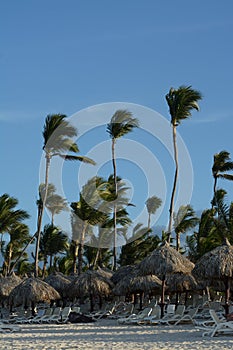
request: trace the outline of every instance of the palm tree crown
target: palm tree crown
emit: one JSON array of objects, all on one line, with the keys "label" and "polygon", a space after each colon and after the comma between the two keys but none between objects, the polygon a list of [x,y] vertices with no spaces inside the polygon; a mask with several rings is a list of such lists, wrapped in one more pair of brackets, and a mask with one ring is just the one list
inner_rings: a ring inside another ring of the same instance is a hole
[{"label": "palm tree crown", "polygon": [[181,86],[177,89],[171,88],[169,92],[166,96],[166,100],[168,104],[171,117],[171,123],[176,126],[180,124],[182,120],[187,118],[191,116],[191,110],[195,109],[195,110],[199,111],[199,106],[197,102],[202,99],[202,95],[199,91],[195,90],[190,86]]},{"label": "palm tree crown", "polygon": [[138,127],[138,121],[137,119],[132,117],[132,113],[126,110],[117,110],[112,117],[110,122],[107,126],[107,131],[112,139],[116,139],[119,138],[132,131],[134,127]]},{"label": "palm tree crown", "polygon": [[226,174],[226,172],[233,170],[233,162],[230,158],[230,153],[224,150],[214,155],[214,162],[212,168],[212,172],[214,179],[214,193],[216,192],[217,180],[219,178],[230,180],[233,180],[233,175],[229,174]]}]

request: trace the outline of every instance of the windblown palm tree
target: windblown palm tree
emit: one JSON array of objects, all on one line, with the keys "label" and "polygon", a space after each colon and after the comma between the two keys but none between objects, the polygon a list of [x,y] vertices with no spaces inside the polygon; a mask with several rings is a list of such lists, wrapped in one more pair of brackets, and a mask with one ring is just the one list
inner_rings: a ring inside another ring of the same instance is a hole
[{"label": "windblown palm tree", "polygon": [[[136,127],[138,127],[138,120],[133,117],[132,113],[126,110],[117,110],[112,117],[110,122],[107,126],[107,130],[112,140],[112,157],[113,171],[115,191],[115,196],[117,201],[118,190],[117,187],[117,171],[116,166],[115,147],[117,139],[127,134],[132,131]],[[117,203],[115,203],[113,212],[114,224],[114,236],[113,259],[113,268],[115,271],[117,264],[116,240],[117,234]]]},{"label": "windblown palm tree", "polygon": [[233,179],[233,175],[225,173],[233,170],[233,162],[230,157],[230,153],[224,150],[220,152],[214,155],[214,162],[212,168],[212,172],[214,179],[214,189],[213,187],[214,195],[215,195],[217,187],[217,180],[220,178],[230,180],[232,181]]},{"label": "windblown palm tree", "polygon": [[195,211],[193,209],[190,205],[185,205],[187,206],[180,206],[180,207],[177,213],[175,213],[174,218],[174,224],[176,236],[176,250],[179,251],[180,249],[180,235],[181,233],[185,233],[192,228],[194,228],[197,224],[199,220],[195,215]]},{"label": "windblown palm tree", "polygon": [[161,206],[162,202],[162,200],[156,196],[155,195],[151,197],[149,197],[146,201],[146,205],[148,213],[148,229],[150,229],[151,215],[156,213],[157,209]]},{"label": "windblown palm tree", "polygon": [[[21,228],[22,228],[22,221],[28,218],[29,218],[29,214],[25,211],[20,209],[16,209],[17,205],[18,205],[18,201],[15,197],[11,197],[6,193],[1,196],[0,197],[0,235],[1,233],[0,249],[2,249],[2,242],[3,234],[7,234],[6,233],[10,234]],[[7,269],[7,272],[9,272],[9,269]],[[10,266],[7,267],[10,268]]]},{"label": "windblown palm tree", "polygon": [[[89,158],[77,155],[79,151],[77,144],[73,141],[73,137],[77,136],[77,132],[76,128],[71,125],[66,119],[66,115],[58,114],[54,114],[52,115],[48,115],[45,121],[43,132],[44,143],[43,148],[45,155],[46,164],[45,167],[45,188],[43,204],[41,208],[41,212],[38,218],[37,230],[36,234],[37,240],[36,244],[35,261],[35,276],[38,277],[38,256],[39,250],[40,236],[42,224],[42,220],[47,197],[49,180],[49,170],[52,157],[59,156],[65,160],[85,162],[91,164],[95,164],[95,162]],[[67,154],[70,152],[75,154]]]},{"label": "windblown palm tree", "polygon": [[84,185],[80,194],[79,201],[71,203],[71,208],[73,209],[72,216],[72,229],[76,238],[73,242],[74,246],[74,255],[73,272],[76,272],[76,253],[77,249],[75,245],[78,241],[78,274],[80,275],[82,271],[83,250],[84,246],[85,239],[85,235],[89,227],[97,224],[106,220],[107,216],[105,212],[99,210],[100,203],[102,202],[102,198],[99,194],[99,189],[105,182],[103,178],[99,177],[94,177],[88,181],[86,185]]},{"label": "windblown palm tree", "polygon": [[202,99],[202,95],[199,91],[195,90],[190,86],[181,86],[177,89],[171,88],[169,92],[166,96],[166,100],[168,104],[171,117],[171,121],[173,133],[173,146],[174,150],[175,170],[174,180],[173,185],[170,204],[169,211],[168,241],[170,243],[172,229],[172,225],[174,209],[174,203],[175,197],[178,178],[179,165],[178,158],[178,151],[176,139],[176,129],[182,121],[182,120],[186,119],[191,116],[191,111],[194,109],[199,111],[198,101]]}]

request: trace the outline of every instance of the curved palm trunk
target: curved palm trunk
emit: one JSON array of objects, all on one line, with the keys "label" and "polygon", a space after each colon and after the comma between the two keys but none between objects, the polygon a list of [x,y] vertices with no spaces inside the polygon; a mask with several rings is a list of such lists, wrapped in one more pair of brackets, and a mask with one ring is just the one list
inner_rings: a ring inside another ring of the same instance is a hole
[{"label": "curved palm trunk", "polygon": [[167,239],[168,243],[170,243],[172,230],[173,219],[174,207],[174,203],[176,191],[178,176],[178,155],[178,151],[176,141],[176,125],[173,125],[173,144],[174,152],[175,168],[176,166],[175,172],[173,186],[170,204],[169,213],[169,218],[168,235]]},{"label": "curved palm trunk", "polygon": [[76,265],[78,253],[78,246],[77,241],[73,241],[73,258],[72,267],[72,271],[75,275],[77,271]]},{"label": "curved palm trunk", "polygon": [[49,172],[50,162],[51,158],[49,154],[46,154],[46,162],[45,181],[45,191],[44,198],[42,202],[42,206],[41,208],[40,215],[38,215],[38,219],[36,237],[36,241],[35,260],[35,264],[34,271],[35,277],[38,277],[38,272],[39,254],[39,250],[40,240],[41,234],[42,222],[45,206],[46,201],[48,192],[48,186]]},{"label": "curved palm trunk", "polygon": [[150,228],[151,219],[151,215],[149,212],[148,214],[148,231]]},{"label": "curved palm trunk", "polygon": [[112,139],[112,158],[113,170],[114,180],[115,194],[116,198],[114,201],[113,213],[114,231],[114,237],[113,256],[113,269],[115,272],[117,265],[117,253],[116,249],[117,239],[117,203],[116,205],[117,197],[117,176],[116,169],[115,150],[115,146],[116,140],[114,139]]},{"label": "curved palm trunk", "polygon": [[78,253],[78,275],[81,275],[82,271],[82,267],[83,253],[84,241],[86,229],[88,224],[87,221],[84,221],[83,224],[81,235],[79,246]]},{"label": "curved palm trunk", "polygon": [[176,249],[179,253],[180,247],[180,233],[178,232],[176,232]]},{"label": "curved palm trunk", "polygon": [[[218,180],[217,174],[215,177],[214,175],[214,180],[213,193],[214,191],[213,196],[213,201],[215,198],[215,196],[217,188],[217,178]],[[212,206],[211,206],[213,210],[214,204],[212,200]]]}]

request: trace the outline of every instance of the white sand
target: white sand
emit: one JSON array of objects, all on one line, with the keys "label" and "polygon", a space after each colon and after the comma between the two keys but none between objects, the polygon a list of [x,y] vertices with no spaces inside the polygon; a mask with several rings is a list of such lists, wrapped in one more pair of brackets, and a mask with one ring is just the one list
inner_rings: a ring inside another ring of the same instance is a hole
[{"label": "white sand", "polygon": [[71,324],[57,325],[53,324],[39,325],[20,325],[21,331],[14,333],[0,333],[0,349],[29,350],[33,349],[38,350],[71,349],[89,350],[87,349],[110,350],[114,349],[121,350],[158,350],[156,349],[171,350],[181,349],[196,350],[207,349],[211,350],[222,349],[233,349],[233,336],[225,335],[212,338],[208,337],[202,337],[202,332],[197,330],[194,326],[190,325],[168,326],[145,326],[117,325],[116,320],[101,320],[95,323],[81,324]]}]

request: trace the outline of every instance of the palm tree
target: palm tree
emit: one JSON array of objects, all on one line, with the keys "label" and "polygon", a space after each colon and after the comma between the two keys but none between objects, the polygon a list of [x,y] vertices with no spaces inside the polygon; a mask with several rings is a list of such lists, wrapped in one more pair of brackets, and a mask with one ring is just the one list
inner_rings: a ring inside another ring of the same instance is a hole
[{"label": "palm tree", "polygon": [[174,224],[176,236],[176,250],[179,251],[180,249],[180,235],[181,233],[185,233],[192,228],[194,228],[197,224],[199,220],[195,215],[195,211],[193,209],[190,205],[185,205],[187,206],[180,206],[178,212],[174,214]]},{"label": "palm tree", "polygon": [[146,205],[148,213],[148,229],[150,229],[151,215],[156,213],[157,209],[161,206],[162,202],[162,200],[156,196],[155,195],[151,197],[149,197],[146,201]]},{"label": "palm tree", "polygon": [[12,266],[12,262],[14,265],[14,262],[19,256],[24,258],[23,259],[27,258],[27,254],[25,252],[22,256],[22,253],[21,255],[22,247],[30,241],[29,229],[27,225],[22,223],[20,223],[13,226],[11,227],[9,232],[10,238],[10,239],[4,250],[4,261],[3,265],[7,276],[8,274],[9,276]]},{"label": "palm tree", "polygon": [[176,139],[176,128],[180,124],[182,120],[186,119],[191,116],[191,111],[194,109],[199,111],[198,101],[202,99],[202,95],[199,91],[195,90],[190,86],[181,86],[177,89],[171,88],[169,92],[166,96],[166,100],[168,104],[171,117],[171,121],[173,134],[173,146],[174,150],[175,170],[174,180],[173,185],[170,203],[169,212],[168,238],[169,244],[170,242],[172,229],[172,225],[174,209],[174,203],[175,197],[178,178],[179,165],[178,162],[178,151]]},{"label": "palm tree", "polygon": [[[79,202],[74,202],[70,205],[73,211],[72,214],[72,225],[75,236],[76,234],[76,240],[73,242],[78,242],[78,273],[80,275],[82,271],[83,251],[84,245],[85,235],[87,231],[90,227],[95,225],[106,220],[107,216],[105,212],[99,210],[100,204],[103,200],[99,194],[99,190],[105,182],[104,178],[98,177],[93,177],[84,185],[80,194]],[[74,244],[74,257],[73,272],[75,272],[76,266],[76,262],[75,258],[77,250],[77,246]]]},{"label": "palm tree", "polygon": [[50,258],[49,267],[52,268],[52,259],[56,254],[64,252],[68,247],[68,239],[67,235],[62,232],[58,227],[54,226],[51,224],[45,226],[41,236],[40,245],[40,254],[43,258],[44,263],[43,270],[43,278],[44,276],[48,257]]},{"label": "palm tree", "polygon": [[[38,277],[38,256],[39,250],[40,236],[42,224],[42,220],[47,197],[49,180],[49,172],[51,160],[53,157],[58,156],[65,160],[85,162],[91,164],[95,164],[95,162],[89,158],[77,155],[79,151],[77,144],[73,141],[73,137],[77,136],[77,130],[66,120],[67,116],[62,114],[54,114],[52,115],[48,115],[45,121],[43,132],[44,143],[43,148],[45,155],[46,164],[45,167],[45,187],[43,203],[41,209],[40,215],[38,218],[38,222],[36,236],[37,238],[35,256],[35,276]],[[73,155],[67,154],[69,152],[74,153]]]},{"label": "palm tree", "polygon": [[212,173],[214,180],[214,188],[213,186],[214,195],[215,195],[217,187],[217,182],[218,178],[220,178],[230,180],[232,181],[233,179],[233,175],[229,174],[226,174],[226,172],[233,170],[233,162],[230,158],[230,153],[224,150],[214,155],[214,162],[212,168]]},{"label": "palm tree", "polygon": [[25,211],[20,209],[16,209],[17,205],[18,205],[18,201],[15,197],[11,197],[6,193],[1,196],[0,197],[0,225],[1,243],[1,251],[2,249],[2,242],[3,234],[7,234],[5,233],[11,234],[14,230],[14,232],[20,228],[22,224],[22,221],[28,218],[29,218],[29,214]]},{"label": "palm tree", "polygon": [[[126,110],[117,110],[112,117],[110,122],[107,126],[107,130],[112,140],[112,163],[113,167],[114,185],[115,194],[116,200],[118,195],[117,182],[116,157],[115,159],[115,147],[117,139],[131,132],[134,128],[139,126],[138,120],[132,116],[132,113]],[[114,240],[113,255],[114,259],[113,264],[113,268],[115,271],[117,264],[116,240],[117,234],[117,204],[115,202],[113,211],[114,223]]]}]

